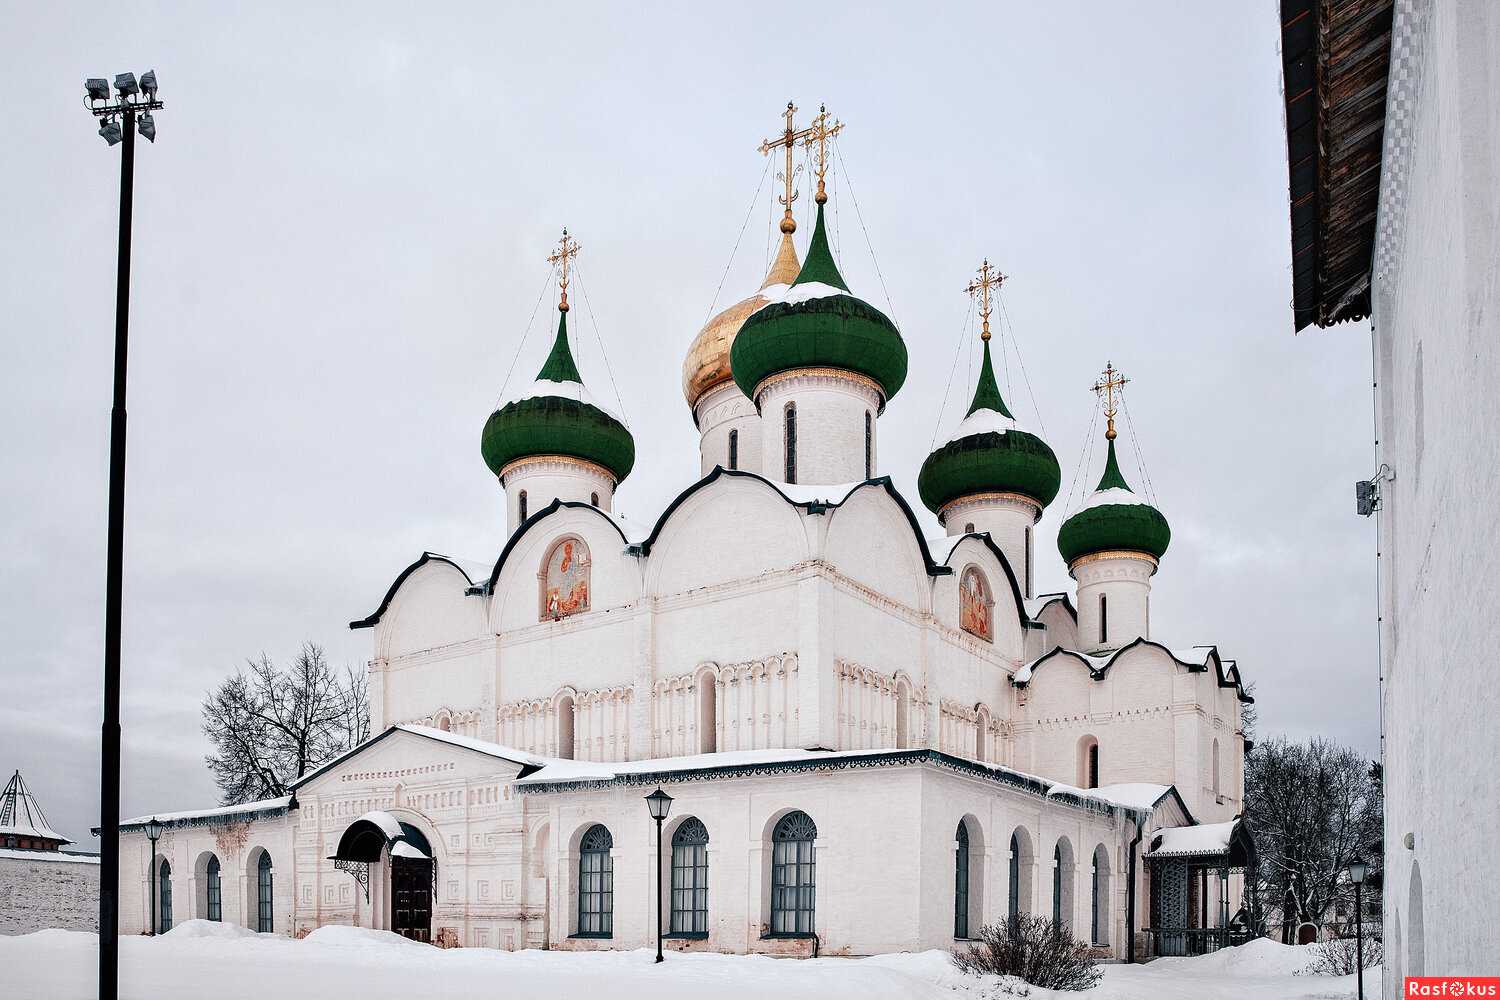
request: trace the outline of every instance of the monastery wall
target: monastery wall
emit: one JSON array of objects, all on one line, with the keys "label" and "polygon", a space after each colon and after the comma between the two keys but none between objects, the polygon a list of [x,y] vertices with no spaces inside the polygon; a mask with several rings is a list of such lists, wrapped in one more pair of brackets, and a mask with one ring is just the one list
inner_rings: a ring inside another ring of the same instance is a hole
[{"label": "monastery wall", "polygon": [[99,907],[99,866],[97,856],[82,857],[58,853],[0,849],[0,935],[20,935],[51,928],[97,932]]},{"label": "monastery wall", "polygon": [[1378,456],[1395,477],[1381,483],[1378,519],[1382,667],[1385,703],[1385,997],[1396,998],[1403,975],[1493,974],[1500,930],[1493,917],[1500,877],[1492,863],[1494,831],[1500,827],[1500,798],[1494,794],[1495,719],[1500,718],[1500,689],[1493,680],[1487,654],[1500,645],[1500,525],[1495,506],[1500,398],[1492,385],[1500,366],[1500,106],[1494,99],[1500,55],[1500,10],[1482,0],[1396,5],[1380,218],[1374,261],[1374,334]]}]

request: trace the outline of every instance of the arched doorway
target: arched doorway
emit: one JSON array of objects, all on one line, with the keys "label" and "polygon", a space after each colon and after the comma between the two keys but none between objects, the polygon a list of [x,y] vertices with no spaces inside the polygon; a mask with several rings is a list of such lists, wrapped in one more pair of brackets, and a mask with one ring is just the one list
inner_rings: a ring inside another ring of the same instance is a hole
[{"label": "arched doorway", "polygon": [[374,901],[378,906],[383,895],[386,904],[380,917],[389,929],[405,937],[424,942],[432,941],[432,905],[436,871],[432,847],[423,833],[411,824],[399,821],[387,811],[372,811],[363,815],[348,827],[341,837],[336,854],[331,858],[338,867],[349,870],[368,885],[372,866],[378,871],[383,861],[388,880],[388,891],[374,894]]}]

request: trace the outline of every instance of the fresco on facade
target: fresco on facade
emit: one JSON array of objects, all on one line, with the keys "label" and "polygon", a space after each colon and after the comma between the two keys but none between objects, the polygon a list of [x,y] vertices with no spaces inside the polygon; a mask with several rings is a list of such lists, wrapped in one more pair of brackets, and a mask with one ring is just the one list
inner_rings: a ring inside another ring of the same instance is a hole
[{"label": "fresco on facade", "polygon": [[557,619],[590,609],[590,556],[586,545],[581,539],[569,538],[557,543],[549,553],[544,569],[542,618]]},{"label": "fresco on facade", "polygon": [[971,567],[963,574],[960,590],[960,624],[962,629],[986,641],[993,641],[991,603],[989,596],[987,585],[982,575],[977,568]]}]

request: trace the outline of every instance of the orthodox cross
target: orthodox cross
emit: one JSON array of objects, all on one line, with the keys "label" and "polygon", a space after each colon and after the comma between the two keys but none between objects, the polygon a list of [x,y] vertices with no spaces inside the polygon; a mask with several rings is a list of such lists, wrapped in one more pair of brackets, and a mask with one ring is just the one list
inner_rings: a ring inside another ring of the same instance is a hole
[{"label": "orthodox cross", "polygon": [[1119,371],[1113,368],[1112,363],[1107,363],[1102,378],[1092,386],[1092,391],[1104,398],[1104,411],[1107,418],[1106,438],[1113,441],[1117,436],[1114,424],[1114,419],[1117,412],[1116,401],[1116,394],[1129,380],[1121,375]]},{"label": "orthodox cross", "polygon": [[1007,277],[991,266],[986,257],[977,272],[978,277],[968,283],[965,289],[971,298],[977,294],[981,297],[981,314],[983,319],[982,340],[987,342],[991,339],[990,320],[992,309],[990,301],[990,292],[992,288],[998,290]]},{"label": "orthodox cross", "polygon": [[793,151],[795,145],[811,137],[812,129],[795,130],[793,116],[798,109],[789,100],[784,113],[785,127],[781,137],[764,140],[758,148],[763,155],[769,155],[774,149],[784,149],[785,161],[785,171],[778,174],[778,180],[784,181],[785,193],[777,198],[785,207],[780,229],[783,233],[790,234],[795,232],[796,226],[792,213],[792,204],[798,195],[794,188],[795,177],[801,168],[793,169]]},{"label": "orthodox cross", "polygon": [[560,285],[561,295],[558,309],[562,312],[567,312],[569,308],[567,293],[569,282],[569,263],[577,255],[581,248],[580,244],[564,229],[557,250],[550,254],[547,259],[549,263],[560,267]]},{"label": "orthodox cross", "polygon": [[825,178],[827,167],[827,143],[842,130],[843,124],[835,119],[830,126],[826,106],[820,105],[819,114],[815,117],[811,126],[805,131],[808,135],[800,141],[806,147],[816,146],[814,157],[814,172],[817,178],[817,190],[814,200],[820,205],[826,203]]}]

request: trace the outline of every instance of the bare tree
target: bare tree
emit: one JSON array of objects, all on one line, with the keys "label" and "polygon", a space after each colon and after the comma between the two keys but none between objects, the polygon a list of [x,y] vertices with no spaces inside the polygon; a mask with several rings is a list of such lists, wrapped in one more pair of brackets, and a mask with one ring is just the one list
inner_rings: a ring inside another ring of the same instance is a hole
[{"label": "bare tree", "polygon": [[214,742],[214,752],[205,757],[225,805],[283,796],[298,778],[368,738],[370,732],[366,680],[351,666],[340,672],[329,666],[320,647],[308,642],[288,669],[277,668],[264,653],[204,698],[202,731]]},{"label": "bare tree", "polygon": [[1352,908],[1354,891],[1346,873],[1349,861],[1357,854],[1376,867],[1382,820],[1378,770],[1353,750],[1319,738],[1301,745],[1279,737],[1257,746],[1245,760],[1245,808],[1253,826],[1258,858],[1256,892],[1273,923],[1279,919],[1285,941],[1299,922],[1323,923],[1334,914],[1339,903]]}]

